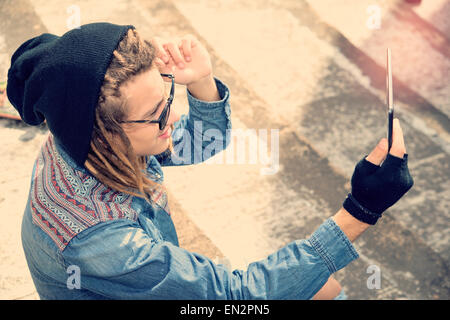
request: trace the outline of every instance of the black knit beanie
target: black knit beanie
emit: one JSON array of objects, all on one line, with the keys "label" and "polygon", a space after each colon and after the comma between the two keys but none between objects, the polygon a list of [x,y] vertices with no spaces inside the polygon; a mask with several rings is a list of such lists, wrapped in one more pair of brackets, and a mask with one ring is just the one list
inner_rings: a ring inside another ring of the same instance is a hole
[{"label": "black knit beanie", "polygon": [[106,71],[112,58],[112,53],[130,28],[135,29],[132,25],[119,25],[103,22],[82,25],[80,28],[70,30],[61,37],[48,33],[44,33],[25,42],[16,50],[11,59],[11,65],[8,71],[7,90],[8,99],[18,111],[23,121],[30,125],[39,125],[46,120],[49,129],[56,139],[79,166],[83,167],[89,151],[95,115],[95,110]]}]

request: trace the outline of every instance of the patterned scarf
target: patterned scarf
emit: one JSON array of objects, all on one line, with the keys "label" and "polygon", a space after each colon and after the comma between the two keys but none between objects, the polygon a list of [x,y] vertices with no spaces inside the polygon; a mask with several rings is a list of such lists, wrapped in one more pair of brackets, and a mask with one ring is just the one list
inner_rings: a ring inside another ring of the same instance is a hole
[{"label": "patterned scarf", "polygon": [[[130,206],[134,196],[116,191],[105,185],[91,175],[69,165],[63,158],[56,147],[53,135],[50,132],[49,137],[42,147],[36,160],[31,185],[30,204],[33,222],[49,235],[62,252],[71,239],[84,230],[101,222],[119,219],[129,219],[133,221],[137,221],[138,213]],[[152,198],[157,205],[169,213],[167,196],[163,188],[158,194],[153,194]],[[153,161],[158,161],[152,156],[149,162],[149,166]],[[148,167],[149,176],[155,176],[151,171]]]}]

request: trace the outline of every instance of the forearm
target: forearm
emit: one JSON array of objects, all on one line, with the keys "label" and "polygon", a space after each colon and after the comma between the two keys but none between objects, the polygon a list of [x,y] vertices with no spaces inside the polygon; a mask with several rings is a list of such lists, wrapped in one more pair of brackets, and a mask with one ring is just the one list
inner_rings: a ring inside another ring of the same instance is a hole
[{"label": "forearm", "polygon": [[312,299],[313,300],[331,300],[338,296],[342,289],[342,288],[338,281],[331,276],[330,277],[323,287],[316,293]]},{"label": "forearm", "polygon": [[332,218],[336,224],[337,224],[347,237],[352,242],[356,240],[370,225],[366,223],[360,221],[355,218],[350,214],[342,207]]},{"label": "forearm", "polygon": [[194,83],[188,84],[187,87],[192,96],[199,100],[206,101],[217,101],[221,100],[214,78],[212,74]]},{"label": "forearm", "polygon": [[[357,237],[365,231],[369,225],[360,221],[356,219],[352,216],[342,207],[332,218],[332,219],[339,227],[344,233],[351,242],[355,241]],[[342,288],[339,283],[332,277],[330,277],[323,287],[314,295],[313,300],[329,300],[334,299],[338,295]]]}]

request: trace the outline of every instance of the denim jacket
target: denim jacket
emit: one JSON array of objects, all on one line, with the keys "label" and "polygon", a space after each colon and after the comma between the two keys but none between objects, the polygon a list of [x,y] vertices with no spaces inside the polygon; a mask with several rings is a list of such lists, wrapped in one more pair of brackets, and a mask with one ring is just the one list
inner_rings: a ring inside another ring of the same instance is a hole
[{"label": "denim jacket", "polygon": [[[115,191],[100,182],[84,168],[78,167],[50,133],[48,140],[44,143],[33,167],[30,191],[22,222],[22,245],[32,278],[41,299],[237,299],[310,299],[324,284],[332,273],[344,267],[359,256],[352,245],[338,226],[329,218],[307,239],[293,241],[262,260],[251,263],[246,270],[230,270],[223,264],[215,263],[206,256],[180,248],[165,193],[153,194],[154,203],[150,204],[141,198]],[[189,132],[192,138],[199,126],[194,126],[194,121],[202,121],[202,134],[213,128],[223,133],[222,149],[228,146],[228,131],[231,127],[229,99],[229,88],[219,80],[215,79],[221,100],[214,102],[204,102],[197,99],[188,92],[189,112],[177,121],[172,134],[174,149],[191,141],[183,138],[182,132]],[[181,165],[203,161],[203,151],[208,145],[207,141],[200,148],[192,146],[194,161],[174,161],[174,155],[148,157],[147,166],[148,176],[157,183],[162,183],[164,178],[161,166]]]}]

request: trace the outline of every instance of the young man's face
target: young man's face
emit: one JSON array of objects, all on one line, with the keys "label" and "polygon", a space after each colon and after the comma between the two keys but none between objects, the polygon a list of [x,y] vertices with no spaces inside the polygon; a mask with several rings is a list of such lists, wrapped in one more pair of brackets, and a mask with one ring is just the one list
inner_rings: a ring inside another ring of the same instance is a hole
[{"label": "young man's face", "polygon": [[[165,82],[156,67],[152,67],[150,70],[136,76],[129,82],[124,85],[121,89],[128,101],[128,116],[126,120],[158,120],[166,104],[170,89],[171,83]],[[134,150],[138,156],[155,155],[163,152],[169,147],[171,140],[172,129],[170,128],[173,123],[179,120],[179,116],[171,109],[167,123],[163,131],[160,132],[158,123],[123,123],[122,126],[130,141]]]}]

